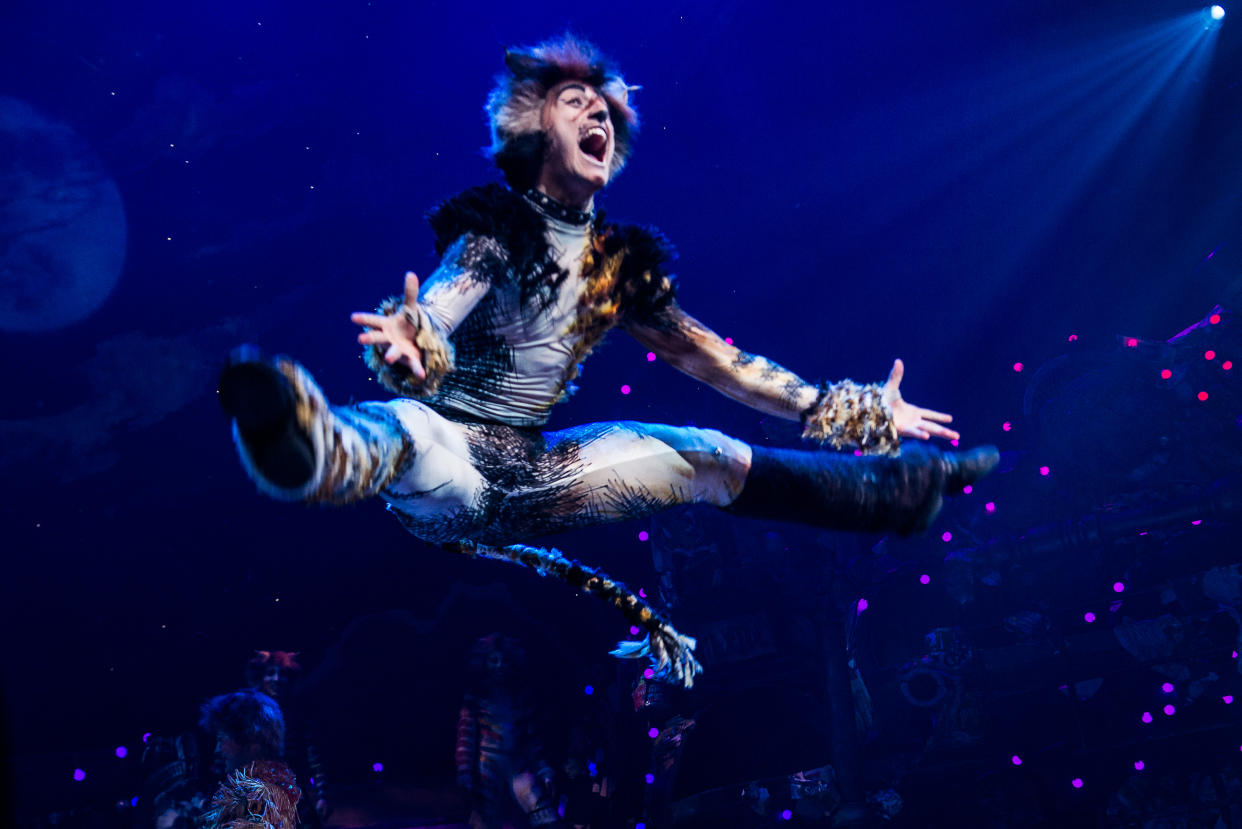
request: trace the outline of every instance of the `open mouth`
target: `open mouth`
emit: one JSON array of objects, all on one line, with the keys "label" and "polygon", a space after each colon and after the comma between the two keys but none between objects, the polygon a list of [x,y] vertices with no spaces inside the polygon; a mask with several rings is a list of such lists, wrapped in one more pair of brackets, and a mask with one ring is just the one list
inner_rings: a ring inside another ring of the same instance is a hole
[{"label": "open mouth", "polygon": [[603,163],[607,149],[608,141],[607,133],[602,127],[594,126],[589,129],[582,137],[579,142],[579,148],[587,155],[593,158],[599,163]]}]

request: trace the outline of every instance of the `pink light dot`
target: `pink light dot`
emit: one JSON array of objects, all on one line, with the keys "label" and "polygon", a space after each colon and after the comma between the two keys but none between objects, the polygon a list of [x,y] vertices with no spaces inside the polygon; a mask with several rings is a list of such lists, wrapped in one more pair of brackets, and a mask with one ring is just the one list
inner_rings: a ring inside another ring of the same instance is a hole
[{"label": "pink light dot", "polygon": [[373,772],[377,773],[381,773],[384,767],[382,763],[377,762],[372,764],[372,768]]},{"label": "pink light dot", "polygon": [[1161,689],[1165,694],[1169,694],[1174,691],[1174,687],[1172,683],[1166,682],[1162,684]]},{"label": "pink light dot", "polygon": [[638,592],[640,597],[643,598],[647,598],[647,594],[646,594],[644,589],[640,588]]},{"label": "pink light dot", "polygon": [[1204,358],[1209,361],[1214,360],[1216,356],[1216,352],[1213,350],[1209,350],[1204,353]]},{"label": "pink light dot", "polygon": [[1002,424],[1002,431],[1009,432],[1012,428],[1012,424],[1007,421]]},{"label": "pink light dot", "polygon": [[985,511],[988,513],[994,513],[996,510],[996,506],[994,502],[987,502],[985,505]]},{"label": "pink light dot", "polygon": [[973,488],[970,484],[963,487],[963,494],[970,494],[973,492]]},{"label": "pink light dot", "polygon": [[648,667],[644,669],[643,674],[644,678],[649,679],[654,677],[655,673],[653,668]]},{"label": "pink light dot", "polygon": [[946,542],[950,542],[952,539],[952,533],[947,531],[942,534],[942,541]]},{"label": "pink light dot", "polygon": [[1166,716],[1171,716],[1175,714],[1176,710],[1175,706],[1171,704],[1166,704],[1162,710]]},{"label": "pink light dot", "polygon": [[631,625],[629,629],[630,636],[636,636],[639,632],[639,627]]},{"label": "pink light dot", "polygon": [[1163,379],[1169,379],[1172,377],[1172,373],[1170,369],[1163,369],[1160,373],[1160,377]]},{"label": "pink light dot", "polygon": [[1145,724],[1149,724],[1153,722],[1153,715],[1149,712],[1144,712],[1141,717],[1141,721]]},{"label": "pink light dot", "polygon": [[659,736],[659,731],[656,727],[651,727],[648,732],[649,738],[654,739]]},{"label": "pink light dot", "polygon": [[1020,756],[1015,754],[1011,757],[1011,761],[1013,765],[1018,766],[1022,765],[1023,762]]},{"label": "pink light dot", "polygon": [[1232,659],[1237,659],[1239,655],[1238,651],[1237,650],[1233,650],[1231,656]]},{"label": "pink light dot", "polygon": [[1096,615],[1092,612],[1089,611],[1084,614],[1084,620],[1088,623],[1093,623],[1096,619]]},{"label": "pink light dot", "polygon": [[1209,323],[1215,325],[1213,324],[1218,324],[1221,320],[1221,316],[1218,314],[1212,314],[1209,318]]},{"label": "pink light dot", "polygon": [[623,384],[620,388],[621,394],[626,395],[630,394],[632,388],[627,384]]},{"label": "pink light dot", "polygon": [[1202,524],[1202,520],[1200,519],[1201,520],[1196,520],[1191,522],[1193,526],[1198,526]]},{"label": "pink light dot", "polygon": [[654,774],[652,773],[647,773],[645,776],[645,782],[648,784],[653,784],[655,779]]},{"label": "pink light dot", "polygon": [[950,441],[951,445],[955,447],[959,446],[959,440],[957,439],[951,439]]},{"label": "pink light dot", "polygon": [[1222,369],[1227,371],[1232,369],[1233,365],[1232,361],[1224,361],[1222,364]]},{"label": "pink light dot", "polygon": [[646,542],[649,538],[649,533],[644,530],[638,533],[638,539],[642,542]]},{"label": "pink light dot", "polygon": [[726,337],[724,340],[726,344],[731,345],[735,344],[734,343],[733,339],[730,337]]},{"label": "pink light dot", "polygon": [[1125,346],[1132,348],[1137,347],[1139,341],[1135,338],[1125,338]]},{"label": "pink light dot", "polygon": [[1224,695],[1222,698],[1224,704],[1229,705],[1233,704],[1235,698],[1231,695]]},{"label": "pink light dot", "polygon": [[868,601],[864,598],[860,598],[857,603],[857,612],[860,613],[864,611],[868,608]]},{"label": "pink light dot", "polygon": [[1067,341],[1072,342],[1073,342],[1077,341],[1078,337],[1076,334],[1070,334],[1067,339]]},{"label": "pink light dot", "polygon": [[1136,771],[1140,771],[1144,770],[1145,766],[1143,761],[1139,760],[1134,763],[1134,767]]},{"label": "pink light dot", "polygon": [[855,457],[862,457],[863,454],[861,450],[854,450],[854,452],[853,453]]},{"label": "pink light dot", "polygon": [[1084,784],[1082,778],[1074,778],[1071,782],[1072,786],[1076,789],[1082,789]]},{"label": "pink light dot", "polygon": [[122,759],[126,757],[128,753],[127,747],[123,746],[116,747],[114,752],[116,757]]},{"label": "pink light dot", "polygon": [[78,768],[73,771],[73,780],[80,782],[84,780],[86,776],[84,770]]},{"label": "pink light dot", "polygon": [[1018,373],[1022,372],[1024,367],[1023,363],[1019,362],[1015,362],[1013,365],[1013,371]]},{"label": "pink light dot", "polygon": [[1115,593],[1120,593],[1124,592],[1125,588],[1125,584],[1121,582],[1115,582],[1112,589],[1113,589]]},{"label": "pink light dot", "polygon": [[648,362],[654,362],[657,358],[655,352],[647,352],[646,358]]},{"label": "pink light dot", "polygon": [[1050,468],[1047,466],[1041,466],[1039,470],[1039,475],[1046,477],[1050,474]]},{"label": "pink light dot", "polygon": [[142,736],[142,741],[144,744],[148,743],[152,735],[151,732],[145,732]]},{"label": "pink light dot", "polygon": [[1205,401],[1209,399],[1209,393],[1206,391],[1200,391],[1197,396],[1198,400]]},{"label": "pink light dot", "polygon": [[921,584],[926,585],[930,583],[930,576],[926,574],[922,574],[919,579]]}]

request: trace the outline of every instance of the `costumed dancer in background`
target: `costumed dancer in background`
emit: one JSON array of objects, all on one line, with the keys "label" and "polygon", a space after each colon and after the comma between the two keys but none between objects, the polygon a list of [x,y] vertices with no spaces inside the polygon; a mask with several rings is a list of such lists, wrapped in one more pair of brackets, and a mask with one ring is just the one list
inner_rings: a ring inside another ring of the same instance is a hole
[{"label": "costumed dancer in background", "polygon": [[510,638],[492,634],[478,640],[472,650],[469,673],[471,686],[465,696],[459,715],[455,756],[458,784],[470,797],[471,811],[469,821],[471,829],[502,829],[505,805],[515,801],[532,827],[560,826],[556,807],[555,774],[543,758],[541,744],[535,729],[532,708],[520,676],[523,654],[519,644]]},{"label": "costumed dancer in background", "polygon": [[[430,212],[440,264],[424,286],[409,273],[403,295],[383,302],[378,313],[354,313],[370,368],[399,399],[333,407],[305,369],[288,358],[265,359],[252,348],[239,349],[220,378],[220,402],[234,420],[234,437],[245,468],[263,492],[281,499],[340,504],[378,495],[411,533],[431,543],[501,545],[587,525],[638,518],[676,505],[712,504],[736,514],[845,530],[915,532],[931,524],[943,499],[990,471],[999,459],[991,447],[964,453],[900,452],[901,439],[956,438],[949,415],[911,405],[898,392],[904,366],[897,360],[886,384],[809,383],[767,359],[737,349],[680,308],[668,267],[673,253],[654,229],[610,223],[594,210],[594,196],[628,160],[637,119],[625,82],[591,45],[568,36],[525,50],[511,50],[487,104],[494,159],[508,183],[470,189]],[[803,423],[805,437],[838,449],[858,447],[865,455],[759,448],[712,430],[630,422],[598,423],[543,433],[551,407],[570,393],[581,362],[613,327],[620,327],[673,366],[760,412]]]},{"label": "costumed dancer in background", "polygon": [[299,780],[303,795],[299,805],[299,813],[302,823],[312,828],[322,826],[331,812],[327,794],[327,779],[323,764],[302,708],[298,705],[296,681],[302,670],[296,652],[257,650],[247,663],[245,674],[247,686],[275,700],[279,706],[285,723],[285,743],[284,758]]},{"label": "costumed dancer in background", "polygon": [[202,707],[200,725],[207,733],[216,735],[216,752],[224,762],[226,776],[209,803],[202,825],[210,829],[249,829],[256,826],[266,829],[291,829],[299,824],[297,806],[301,793],[292,771],[281,759],[284,747],[285,726],[279,707],[273,699],[257,691],[244,690],[211,698]]}]

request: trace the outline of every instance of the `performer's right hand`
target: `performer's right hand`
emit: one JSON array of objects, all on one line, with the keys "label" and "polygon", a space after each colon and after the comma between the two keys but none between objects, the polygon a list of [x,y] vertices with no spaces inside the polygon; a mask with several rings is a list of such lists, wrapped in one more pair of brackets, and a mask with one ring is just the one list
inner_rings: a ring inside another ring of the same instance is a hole
[{"label": "performer's right hand", "polygon": [[[421,353],[414,340],[418,332],[409,315],[399,311],[390,315],[356,312],[351,315],[351,321],[368,329],[358,335],[358,342],[364,345],[388,345],[384,358],[389,364],[400,363],[409,368],[415,378],[421,380],[426,377]],[[420,282],[414,272],[406,272],[403,303],[405,308],[416,309]]]}]

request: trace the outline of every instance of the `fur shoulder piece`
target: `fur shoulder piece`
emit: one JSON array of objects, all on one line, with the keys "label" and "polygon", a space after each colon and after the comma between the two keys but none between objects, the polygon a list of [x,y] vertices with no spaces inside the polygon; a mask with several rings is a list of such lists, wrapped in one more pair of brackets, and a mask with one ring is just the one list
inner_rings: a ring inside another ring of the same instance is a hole
[{"label": "fur shoulder piece", "polygon": [[211,829],[249,829],[257,826],[263,829],[293,829],[298,823],[297,804],[301,796],[293,774],[286,764],[272,761],[262,761],[232,772],[221,784],[204,816],[204,824]]},{"label": "fur shoulder piece", "polygon": [[542,273],[552,258],[544,233],[543,221],[533,207],[520,195],[499,184],[494,183],[469,189],[441,203],[428,212],[427,218],[436,238],[435,245],[437,255],[442,256],[455,241],[467,233],[494,238],[507,250],[511,272],[521,275],[531,274],[533,270]]},{"label": "fur shoulder piece", "polygon": [[609,227],[604,239],[605,256],[610,256],[618,252],[623,252],[618,281],[618,296],[623,314],[632,319],[640,320],[649,318],[673,303],[676,297],[676,282],[667,269],[676,258],[676,251],[666,237],[655,228],[633,225],[614,225]]}]

